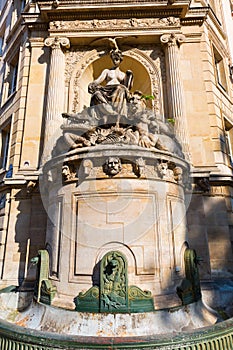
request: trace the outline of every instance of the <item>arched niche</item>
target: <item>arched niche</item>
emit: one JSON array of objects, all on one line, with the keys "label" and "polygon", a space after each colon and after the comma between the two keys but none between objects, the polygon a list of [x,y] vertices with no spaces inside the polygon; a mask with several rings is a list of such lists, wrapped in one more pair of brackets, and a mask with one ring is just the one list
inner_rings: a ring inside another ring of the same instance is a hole
[{"label": "arched niche", "polygon": [[112,250],[117,250],[124,254],[127,260],[128,264],[128,273],[129,281],[130,283],[134,282],[134,277],[137,273],[137,258],[131,248],[127,245],[121,242],[117,241],[112,242],[112,241],[105,244],[100,247],[99,248],[96,254],[95,261],[95,266],[97,269],[97,273],[99,273],[98,266],[101,260],[105,254]]},{"label": "arched niche", "polygon": [[[113,67],[109,52],[98,52],[97,50],[93,50],[85,55],[73,68],[69,86],[69,98],[68,111],[74,113],[81,112],[85,106],[89,107],[91,95],[88,92],[88,84],[97,78],[104,69]],[[149,100],[147,104],[148,108],[152,108],[157,115],[163,114],[162,97],[162,91],[161,74],[153,60],[137,49],[135,49],[126,51],[123,53],[124,57],[120,67],[122,71],[130,70],[133,72],[134,78],[133,86],[131,92],[139,90],[145,95],[153,95],[155,100]]]}]

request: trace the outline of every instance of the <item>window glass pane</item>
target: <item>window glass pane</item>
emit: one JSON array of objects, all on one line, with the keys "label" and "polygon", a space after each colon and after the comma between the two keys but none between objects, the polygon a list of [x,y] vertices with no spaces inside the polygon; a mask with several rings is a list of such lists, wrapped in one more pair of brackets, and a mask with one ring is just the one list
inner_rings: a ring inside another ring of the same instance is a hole
[{"label": "window glass pane", "polygon": [[15,65],[11,64],[9,70],[8,82],[9,84],[8,93],[8,97],[14,92],[16,91],[17,79],[18,67],[18,63]]},{"label": "window glass pane", "polygon": [[221,56],[214,47],[214,59],[216,75],[217,81],[220,86],[226,91],[227,91],[227,83],[225,71],[223,58]]},{"label": "window glass pane", "polygon": [[229,158],[230,165],[233,166],[233,125],[231,125],[226,119],[225,121],[225,132],[226,148],[226,152]]},{"label": "window glass pane", "polygon": [[1,142],[2,140],[1,149],[0,166],[0,168],[6,169],[7,165],[8,156],[9,150],[9,146],[10,134],[11,124],[8,124],[6,127],[1,130]]}]

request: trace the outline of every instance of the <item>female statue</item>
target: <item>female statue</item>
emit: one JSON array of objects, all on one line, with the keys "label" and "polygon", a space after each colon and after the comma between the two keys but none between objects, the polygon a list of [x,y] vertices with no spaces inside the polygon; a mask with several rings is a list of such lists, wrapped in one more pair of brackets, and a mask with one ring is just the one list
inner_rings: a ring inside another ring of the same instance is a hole
[{"label": "female statue", "polygon": [[[127,117],[127,102],[129,102],[130,95],[129,90],[132,86],[133,74],[129,70],[125,73],[120,70],[119,66],[123,59],[121,50],[116,49],[111,51],[111,58],[113,63],[113,67],[109,69],[104,69],[98,78],[88,85],[88,92],[92,94],[90,106],[96,106],[92,111],[97,119],[104,119],[105,123],[109,120],[109,116],[113,116],[116,121],[116,123],[119,127],[119,121],[121,116]],[[103,81],[107,82],[105,86],[100,85]]]}]

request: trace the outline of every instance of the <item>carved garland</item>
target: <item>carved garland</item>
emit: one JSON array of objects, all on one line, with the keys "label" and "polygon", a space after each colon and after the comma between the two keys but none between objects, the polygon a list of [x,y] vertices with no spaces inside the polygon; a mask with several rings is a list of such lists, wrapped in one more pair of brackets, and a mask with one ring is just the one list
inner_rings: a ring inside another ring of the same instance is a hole
[{"label": "carved garland", "polygon": [[[70,83],[71,89],[69,90],[74,92],[70,97],[71,104],[69,110],[74,113],[78,113],[79,98],[80,78],[87,67],[93,62],[98,59],[105,54],[107,54],[107,51],[98,51],[95,49],[90,52],[84,51],[72,51],[66,54],[66,60],[65,77],[66,85],[67,87]],[[151,81],[152,89],[152,93],[155,98],[152,103],[154,111],[157,115],[163,113],[162,102],[162,95],[161,97],[162,88],[161,65],[160,63],[161,61],[159,53],[157,59],[153,61],[144,53],[140,49],[134,48],[136,49],[125,51],[123,55],[128,56],[135,58],[138,61],[144,66],[147,71]]]}]

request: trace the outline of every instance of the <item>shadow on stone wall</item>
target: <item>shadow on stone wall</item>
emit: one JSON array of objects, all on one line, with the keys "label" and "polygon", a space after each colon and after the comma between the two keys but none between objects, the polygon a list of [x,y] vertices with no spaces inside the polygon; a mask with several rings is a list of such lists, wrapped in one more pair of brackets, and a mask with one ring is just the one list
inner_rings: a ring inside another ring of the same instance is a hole
[{"label": "shadow on stone wall", "polygon": [[23,300],[27,293],[33,292],[36,275],[36,267],[31,264],[30,259],[38,255],[38,250],[44,248],[45,244],[45,240],[47,217],[38,191],[36,189],[34,193],[27,193],[26,190],[20,190],[17,194],[15,200],[15,204],[17,207],[18,214],[16,219],[15,230],[15,242],[18,243],[18,251],[20,255],[19,261],[18,272],[19,306],[17,307],[22,308]]},{"label": "shadow on stone wall", "polygon": [[193,193],[191,202],[187,214],[187,219],[190,245],[196,250],[198,254],[203,260],[199,268],[202,285],[203,298],[209,306],[218,310],[222,310],[226,312],[228,316],[233,316],[233,255],[232,236],[229,224],[229,218],[232,213],[230,206],[230,197],[226,196],[217,196],[210,192],[219,188],[213,189],[205,193],[197,192]]}]

